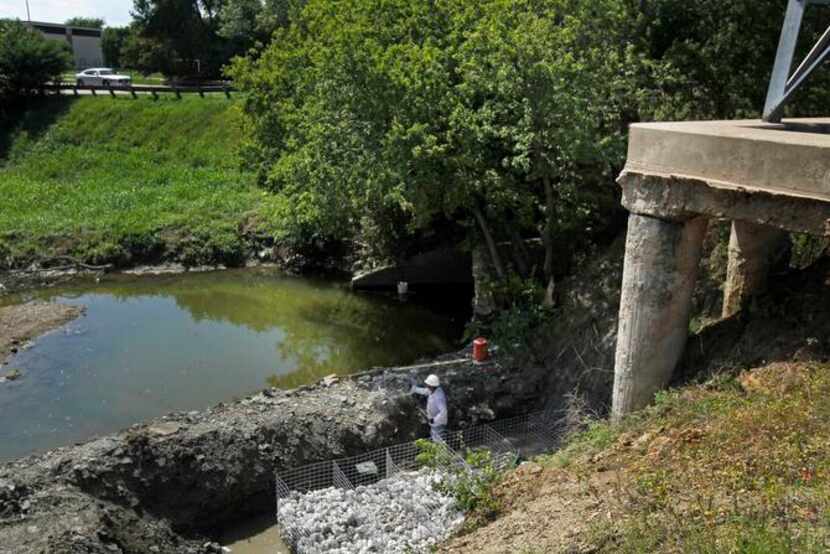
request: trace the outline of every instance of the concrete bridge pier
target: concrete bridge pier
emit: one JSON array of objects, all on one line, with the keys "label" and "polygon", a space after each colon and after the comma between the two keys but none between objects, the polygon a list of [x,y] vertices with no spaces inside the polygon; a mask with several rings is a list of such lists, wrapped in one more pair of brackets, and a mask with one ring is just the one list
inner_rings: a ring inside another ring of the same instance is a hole
[{"label": "concrete bridge pier", "polygon": [[777,260],[785,249],[789,239],[786,232],[778,228],[753,223],[746,221],[735,220],[732,225],[729,245],[727,275],[724,290],[722,317],[727,318],[737,314],[751,297],[763,292],[766,288],[767,278],[771,267]]},{"label": "concrete bridge pier", "polygon": [[788,232],[806,233],[817,236],[830,236],[830,118],[787,120],[777,125],[758,121],[725,121],[635,124],[630,128],[627,164],[618,180],[622,190],[622,204],[630,213],[618,329],[612,414],[615,420],[648,404],[659,389],[668,383],[686,345],[691,300],[707,217],[733,221],[723,315],[729,316],[739,311],[749,297],[762,291],[767,275]]},{"label": "concrete bridge pier", "polygon": [[643,407],[650,403],[655,393],[667,385],[687,341],[692,294],[694,290],[703,241],[708,221],[704,216],[680,222],[632,213],[629,217],[623,278],[615,366],[613,417],[618,418],[625,414]]}]

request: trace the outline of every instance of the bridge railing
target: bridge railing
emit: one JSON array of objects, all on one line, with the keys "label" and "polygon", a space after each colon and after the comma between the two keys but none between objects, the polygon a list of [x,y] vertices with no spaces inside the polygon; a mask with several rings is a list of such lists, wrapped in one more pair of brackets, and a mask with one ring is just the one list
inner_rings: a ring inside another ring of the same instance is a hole
[{"label": "bridge railing", "polygon": [[151,94],[155,99],[160,94],[175,94],[178,99],[183,94],[199,94],[202,98],[207,93],[223,93],[227,98],[231,98],[231,93],[236,91],[231,85],[189,85],[185,86],[179,85],[129,85],[125,86],[101,85],[79,85],[69,82],[45,84],[41,88],[41,93],[46,94],[50,92],[60,94],[64,91],[71,91],[77,96],[82,91],[90,91],[94,97],[101,93],[108,93],[114,97],[118,93],[129,93],[133,98],[137,98],[138,94]]}]

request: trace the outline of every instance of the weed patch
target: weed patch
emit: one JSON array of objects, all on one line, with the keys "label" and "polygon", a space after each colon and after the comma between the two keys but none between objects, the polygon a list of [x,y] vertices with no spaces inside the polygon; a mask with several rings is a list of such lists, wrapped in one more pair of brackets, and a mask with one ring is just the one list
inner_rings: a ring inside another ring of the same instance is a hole
[{"label": "weed patch", "polygon": [[653,416],[633,423],[628,437],[616,442],[606,455],[605,463],[624,468],[626,477],[617,490],[619,520],[598,525],[593,531],[608,552],[825,552],[830,545],[830,431],[830,399],[830,377],[827,366],[780,364],[745,373],[734,381],[727,380],[663,394],[651,411]]},{"label": "weed patch", "polygon": [[796,552],[814,553],[830,551],[830,365],[817,363],[777,363],[733,376],[723,375],[706,382],[660,393],[651,406],[614,424],[593,420],[580,432],[573,435],[559,452],[537,459],[540,467],[507,475],[499,487],[498,499],[519,498],[492,523],[450,544],[448,552],[470,552],[490,546],[496,551],[519,551],[528,544],[547,552],[571,551],[607,553],[677,552],[754,554]]},{"label": "weed patch", "polygon": [[443,491],[454,497],[460,510],[466,514],[464,530],[468,532],[496,517],[502,507],[493,490],[505,473],[495,466],[490,451],[474,449],[465,451],[463,464],[442,444],[423,439],[416,441],[419,452],[416,460],[422,466],[449,471],[448,477],[439,485]]}]

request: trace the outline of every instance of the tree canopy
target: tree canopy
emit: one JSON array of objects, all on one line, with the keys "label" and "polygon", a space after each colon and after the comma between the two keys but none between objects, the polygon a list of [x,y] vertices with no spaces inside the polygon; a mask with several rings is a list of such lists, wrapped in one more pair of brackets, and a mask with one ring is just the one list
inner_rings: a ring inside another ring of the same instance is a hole
[{"label": "tree canopy", "polygon": [[131,66],[149,71],[160,71],[169,75],[193,75],[197,74],[216,75],[224,61],[221,50],[224,44],[215,40],[218,23],[218,12],[222,0],[134,0],[133,16],[136,33],[128,39],[123,55],[129,60]]},{"label": "tree canopy", "polygon": [[104,27],[105,23],[104,19],[91,17],[73,17],[65,20],[65,25],[69,26],[90,28],[101,29]]},{"label": "tree canopy", "polygon": [[102,33],[101,45],[105,65],[112,67],[123,67],[122,56],[122,51],[130,35],[131,31],[130,27],[106,27]]},{"label": "tree canopy", "polygon": [[46,82],[58,79],[63,72],[72,66],[72,57],[67,43],[48,40],[39,32],[31,30],[28,26],[18,21],[0,20],[0,105],[8,105],[17,99],[36,91]]},{"label": "tree canopy", "polygon": [[[433,0],[425,3],[402,0],[310,0],[304,7],[295,9],[265,49],[233,63],[228,72],[248,94],[245,107],[252,133],[244,158],[257,169],[262,183],[282,199],[273,216],[279,238],[304,243],[324,237],[353,241],[374,257],[394,257],[406,236],[449,232],[487,245],[497,275],[535,276],[551,294],[556,265],[563,263],[556,241],[570,248],[596,228],[618,221],[614,178],[624,162],[626,126],[633,121],[660,119],[758,117],[775,53],[785,2],[649,0]],[[826,105],[829,88],[817,84],[790,107],[791,113],[811,113]],[[545,246],[544,264],[535,270],[523,252],[524,237],[540,236]],[[815,37],[827,24],[821,17],[805,27]],[[512,243],[507,256],[498,243]]]},{"label": "tree canopy", "polygon": [[[271,45],[256,59],[239,60],[230,71],[236,81],[253,92],[247,103],[255,139],[248,152],[249,160],[258,165],[263,182],[285,198],[284,210],[274,215],[286,236],[302,241],[311,235],[397,237],[401,221],[411,229],[426,229],[439,219],[449,220],[478,234],[488,245],[498,272],[505,272],[494,242],[540,225],[548,238],[566,212],[556,207],[571,202],[582,164],[607,165],[620,157],[622,138],[614,89],[624,52],[591,19],[578,17],[582,2],[563,0],[412,3],[404,0],[347,0],[336,4],[311,0],[291,27],[277,33]],[[618,15],[608,9],[603,16],[614,19]]]},{"label": "tree canopy", "polygon": [[274,30],[287,24],[291,13],[303,5],[303,0],[133,0],[133,23],[120,51],[126,64],[146,72],[160,71],[169,75],[199,75],[205,77],[218,77],[222,67],[235,56],[247,54],[250,49],[265,46]]}]

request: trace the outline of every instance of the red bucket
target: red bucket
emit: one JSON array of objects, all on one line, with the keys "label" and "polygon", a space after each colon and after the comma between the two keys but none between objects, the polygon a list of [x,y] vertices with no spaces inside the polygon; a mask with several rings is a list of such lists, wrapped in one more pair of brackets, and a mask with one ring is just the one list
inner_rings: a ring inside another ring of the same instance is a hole
[{"label": "red bucket", "polygon": [[478,363],[485,362],[489,357],[488,347],[488,343],[487,339],[482,337],[477,337],[473,342],[473,360]]}]

